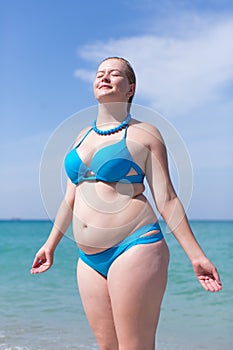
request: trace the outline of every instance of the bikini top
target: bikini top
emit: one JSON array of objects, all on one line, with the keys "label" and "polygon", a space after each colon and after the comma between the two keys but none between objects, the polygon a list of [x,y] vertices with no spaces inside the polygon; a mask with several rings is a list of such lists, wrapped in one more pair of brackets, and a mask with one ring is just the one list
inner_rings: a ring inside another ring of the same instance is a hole
[{"label": "bikini top", "polygon": [[[134,161],[127,147],[126,142],[127,127],[126,127],[123,138],[118,142],[107,146],[99,150],[94,154],[89,167],[82,161],[77,152],[77,149],[93,128],[93,127],[87,131],[81,140],[67,155],[65,159],[65,169],[68,176],[73,183],[77,185],[81,182],[94,180],[98,181],[109,182],[138,183],[143,183],[144,176],[145,176],[142,170]],[[137,173],[134,175],[127,175],[132,167]]]}]

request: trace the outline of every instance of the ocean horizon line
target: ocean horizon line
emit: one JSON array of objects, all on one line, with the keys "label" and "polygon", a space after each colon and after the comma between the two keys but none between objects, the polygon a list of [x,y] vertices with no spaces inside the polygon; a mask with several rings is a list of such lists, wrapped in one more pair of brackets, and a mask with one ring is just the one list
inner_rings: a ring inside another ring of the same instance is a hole
[{"label": "ocean horizon line", "polygon": [[[43,218],[26,218],[16,217],[13,217],[9,218],[0,218],[0,222],[54,222],[55,219]],[[225,218],[188,218],[188,221],[191,222],[211,222],[209,221],[216,222],[233,222],[233,218],[229,219],[231,218],[223,219]],[[166,222],[162,219],[160,219],[157,221],[164,223]]]}]

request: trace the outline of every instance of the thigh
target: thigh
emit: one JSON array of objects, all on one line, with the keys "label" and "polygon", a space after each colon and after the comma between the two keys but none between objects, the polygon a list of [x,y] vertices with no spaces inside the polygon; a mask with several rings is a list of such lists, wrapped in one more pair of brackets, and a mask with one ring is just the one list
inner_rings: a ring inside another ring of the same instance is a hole
[{"label": "thigh", "polygon": [[160,308],[166,285],[167,279],[167,272],[169,257],[168,249],[164,240],[158,242],[149,244],[142,244],[134,246],[121,255],[115,260],[110,269],[108,275],[108,282],[117,336],[120,348],[131,350],[151,350],[155,348],[155,336],[160,312]]},{"label": "thigh", "polygon": [[107,282],[105,278],[83,262],[83,261],[79,259],[77,269],[77,277],[79,290],[84,309],[89,323],[96,338],[100,349],[109,349],[113,350],[118,349],[117,340],[113,319],[110,297],[109,296]]}]

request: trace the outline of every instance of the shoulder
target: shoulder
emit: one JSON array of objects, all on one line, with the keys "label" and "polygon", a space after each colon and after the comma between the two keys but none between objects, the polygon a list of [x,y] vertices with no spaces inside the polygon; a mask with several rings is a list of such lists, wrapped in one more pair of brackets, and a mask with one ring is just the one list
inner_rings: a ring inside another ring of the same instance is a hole
[{"label": "shoulder", "polygon": [[91,131],[91,128],[93,127],[89,126],[85,128],[80,131],[75,140],[75,144],[79,142],[85,135],[90,129]]},{"label": "shoulder", "polygon": [[152,124],[146,122],[142,122],[135,119],[133,119],[131,124],[132,130],[136,137],[140,136],[141,137],[139,138],[144,140],[144,145],[149,148],[152,148],[159,145],[159,144],[164,146],[164,141],[162,136],[158,128]]}]

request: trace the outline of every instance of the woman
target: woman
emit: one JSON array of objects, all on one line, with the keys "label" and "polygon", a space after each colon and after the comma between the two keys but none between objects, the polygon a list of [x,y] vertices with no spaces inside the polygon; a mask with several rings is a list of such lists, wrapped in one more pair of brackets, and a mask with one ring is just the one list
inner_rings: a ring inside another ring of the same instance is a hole
[{"label": "woman", "polygon": [[166,285],[169,253],[155,214],[149,202],[143,194],[144,189],[143,180],[145,175],[158,210],[183,248],[192,263],[194,271],[204,289],[212,292],[221,290],[221,283],[216,268],[205,255],[195,238],[188,223],[183,207],[174,190],[169,176],[166,149],[159,131],[152,125],[132,119],[129,113],[130,106],[134,95],[136,81],[134,71],[127,60],[111,56],[100,63],[94,82],[94,95],[98,102],[98,114],[93,126],[83,130],[76,140],[75,147],[66,157],[65,164],[68,177],[66,192],[48,240],[37,253],[31,269],[32,274],[44,272],[51,267],[55,249],[72,220],[74,236],[79,248],[80,257],[77,268],[77,275],[80,294],[87,317],[101,350],[111,349],[132,350],[155,350],[155,336],[160,312],[160,308]]}]

